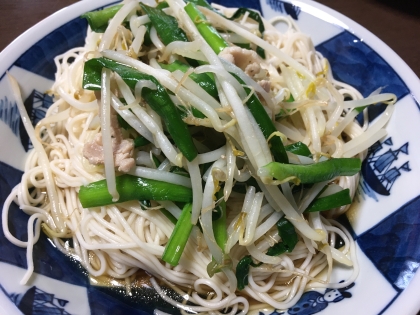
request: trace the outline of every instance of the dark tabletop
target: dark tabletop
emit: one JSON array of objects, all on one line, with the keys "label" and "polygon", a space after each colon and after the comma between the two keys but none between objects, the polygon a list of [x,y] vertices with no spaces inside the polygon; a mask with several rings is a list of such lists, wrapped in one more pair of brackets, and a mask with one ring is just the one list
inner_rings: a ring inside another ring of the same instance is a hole
[{"label": "dark tabletop", "polygon": [[[412,69],[420,78],[420,51],[419,47],[420,31],[420,12],[417,1],[406,0],[321,0],[319,2],[343,14],[357,22],[369,30],[377,36],[395,51]],[[52,13],[66,6],[77,2],[77,0],[1,0],[0,21],[0,50],[7,46],[10,42],[24,31]]]},{"label": "dark tabletop", "polygon": [[[420,78],[420,48],[419,44],[420,34],[420,11],[418,8],[418,1],[404,0],[319,0],[319,2],[345,15],[358,23],[376,35],[396,52],[412,69]],[[14,39],[23,32],[35,24],[49,15],[62,8],[78,1],[75,0],[1,0],[0,19],[0,50],[2,50]]]}]

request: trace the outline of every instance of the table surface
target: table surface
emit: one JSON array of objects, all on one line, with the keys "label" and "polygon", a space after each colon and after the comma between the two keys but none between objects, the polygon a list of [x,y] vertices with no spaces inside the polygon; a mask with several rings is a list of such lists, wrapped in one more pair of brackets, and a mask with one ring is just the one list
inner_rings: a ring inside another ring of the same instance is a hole
[{"label": "table surface", "polygon": [[[418,77],[420,77],[420,51],[418,42],[420,31],[420,12],[417,8],[417,1],[403,0],[396,1],[392,0],[319,0],[318,2],[323,4],[345,15],[358,23],[376,35],[390,47],[408,64]],[[64,7],[77,2],[77,0],[38,0],[34,1],[12,0],[1,0],[2,7],[0,14],[0,51],[4,49],[10,42],[23,32],[44,18]]]},{"label": "table surface", "polygon": [[[396,1],[392,0],[319,0],[319,2],[343,14],[357,22],[369,30],[377,36],[395,51],[412,69],[420,78],[420,58],[418,42],[420,31],[420,12],[417,8],[417,1],[405,0]],[[47,0],[26,1],[22,0],[1,0],[2,8],[0,12],[0,50],[3,50],[10,42],[27,29],[52,13],[66,6],[77,2],[77,0],[59,0],[61,1]],[[25,10],[21,10],[24,2]]]}]

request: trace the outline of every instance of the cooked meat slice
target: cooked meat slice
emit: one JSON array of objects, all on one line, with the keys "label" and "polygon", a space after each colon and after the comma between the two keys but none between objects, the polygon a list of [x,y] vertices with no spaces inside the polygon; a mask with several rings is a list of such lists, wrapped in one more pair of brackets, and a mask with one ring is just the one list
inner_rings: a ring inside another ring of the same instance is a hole
[{"label": "cooked meat slice", "polygon": [[123,139],[117,146],[117,148],[114,148],[114,144],[113,142],[114,160],[115,166],[118,167],[118,170],[125,173],[129,171],[135,164],[135,159],[131,156],[133,156],[134,143],[133,140],[129,139]]},{"label": "cooked meat slice", "polygon": [[237,66],[243,70],[249,65],[253,63],[255,63],[259,64],[260,62],[258,54],[255,51],[246,49],[239,47],[235,46],[233,47],[228,47],[223,50],[219,55],[222,59],[223,58],[228,61],[233,63]]},{"label": "cooked meat slice", "polygon": [[104,162],[104,157],[102,143],[102,134],[100,133],[95,136],[95,137],[93,141],[86,142],[83,148],[83,155],[90,163],[96,165],[105,163]]},{"label": "cooked meat slice", "polygon": [[246,74],[252,78],[253,77],[256,75],[258,75],[262,69],[261,70],[261,66],[257,63],[256,62],[252,63],[247,66],[246,67],[244,71]]},{"label": "cooked meat slice", "polygon": [[[111,114],[111,128],[112,144],[114,159],[114,164],[120,172],[127,172],[135,165],[135,161],[133,157],[134,145],[134,141],[131,139],[124,139],[118,123],[116,114]],[[84,145],[83,152],[83,156],[92,164],[96,165],[104,163],[104,154],[102,142],[102,134],[98,133],[92,141],[88,142]]]},{"label": "cooked meat slice", "polygon": [[259,83],[258,84],[267,92],[271,91],[270,90],[271,85],[270,81],[265,80],[261,80],[257,82]]}]

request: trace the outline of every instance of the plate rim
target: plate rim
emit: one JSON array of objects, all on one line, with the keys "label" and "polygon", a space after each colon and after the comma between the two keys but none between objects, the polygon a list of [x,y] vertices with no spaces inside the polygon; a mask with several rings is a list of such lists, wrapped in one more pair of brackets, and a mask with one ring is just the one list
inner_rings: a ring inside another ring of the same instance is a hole
[{"label": "plate rim", "polygon": [[[362,40],[373,50],[384,59],[401,78],[410,90],[410,94],[418,106],[420,98],[420,79],[401,57],[390,47],[376,35],[366,28],[343,14],[321,3],[311,0],[281,0],[300,7],[303,11],[321,19],[316,13],[311,13],[309,9],[314,8],[324,13],[337,20],[341,23],[331,23],[343,28]],[[115,3],[120,2],[115,0],[98,0],[94,1],[82,1],[69,5],[50,15],[33,26],[24,32],[15,39],[0,52],[0,79],[4,76],[7,71],[12,67],[21,54],[17,55],[16,51],[23,53],[52,31],[78,17],[82,13]],[[416,299],[416,289],[420,288],[420,272],[417,271],[407,287],[398,294],[390,305],[382,314],[393,314],[402,310],[415,314],[420,310],[420,299]]]},{"label": "plate rim", "polygon": [[[325,5],[313,0],[279,0],[281,1],[288,2],[305,9],[311,7],[316,8],[335,18],[338,18],[341,23],[337,26],[348,26],[345,29],[364,42],[386,61],[399,76],[404,78],[404,82],[409,88],[412,95],[416,95],[418,97],[414,97],[417,102],[420,98],[420,79],[408,65],[395,51],[376,35],[360,24],[341,13]],[[376,47],[380,48],[381,50],[376,49]],[[404,72],[404,76],[400,74]],[[389,54],[386,57],[385,54]]]}]

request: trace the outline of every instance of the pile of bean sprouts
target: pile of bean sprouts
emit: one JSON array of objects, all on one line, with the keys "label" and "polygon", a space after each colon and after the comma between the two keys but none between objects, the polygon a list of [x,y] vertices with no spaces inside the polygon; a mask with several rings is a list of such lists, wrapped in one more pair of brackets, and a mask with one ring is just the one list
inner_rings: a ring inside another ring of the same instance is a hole
[{"label": "pile of bean sprouts", "polygon": [[[284,310],[293,306],[306,291],[318,288],[338,288],[347,286],[355,280],[359,272],[354,242],[348,231],[334,219],[347,210],[345,206],[322,213],[301,214],[327,183],[318,183],[303,194],[292,193],[293,185],[287,182],[276,186],[256,171],[273,160],[267,142],[244,104],[247,96],[242,86],[233,80],[229,73],[234,73],[258,94],[275,125],[285,145],[301,141],[310,147],[312,159],[289,155],[290,163],[314,163],[324,158],[353,157],[364,158],[369,147],[386,135],[385,126],[394,108],[395,96],[374,91],[366,99],[354,88],[334,79],[327,60],[315,50],[310,37],[302,33],[292,19],[283,15],[265,23],[263,38],[258,35],[258,25],[246,16],[237,21],[231,21],[208,9],[200,8],[208,20],[219,29],[227,31],[226,40],[254,44],[265,49],[266,58],[260,65],[270,84],[270,90],[266,91],[239,68],[214,53],[203,39],[182,7],[186,4],[180,0],[168,0],[169,7],[164,12],[175,17],[191,42],[174,42],[166,47],[152,27],[150,34],[153,45],[146,48],[143,44],[148,16],[142,15],[137,2],[131,0],[124,3],[103,34],[88,30],[85,46],[75,48],[55,58],[57,73],[51,92],[56,100],[36,127],[31,125],[20,96],[17,82],[10,78],[19,109],[33,146],[27,159],[21,182],[13,189],[3,207],[3,227],[6,237],[14,244],[27,249],[28,269],[21,283],[26,283],[34,270],[32,248],[39,238],[42,228],[60,251],[77,259],[92,277],[105,276],[126,280],[128,288],[140,268],[151,274],[151,283],[164,300],[187,312],[213,314],[246,314],[252,309],[268,307]],[[118,200],[115,184],[116,169],[114,165],[108,116],[110,112],[116,112],[151,143],[135,151],[136,166],[129,170],[131,174],[175,183],[193,188],[192,221],[201,224],[202,231],[195,225],[178,266],[172,267],[160,259],[175,225],[158,209],[165,208],[177,219],[182,210],[172,201],[154,201],[151,208],[144,211],[137,200],[89,209],[83,208],[78,198],[80,186],[106,178],[111,195]],[[206,115],[206,119],[185,118],[193,134],[202,128],[212,128],[227,140],[224,146],[211,149],[197,140],[198,157],[188,162],[167,137],[159,116],[139,99],[117,75],[105,70],[101,96],[82,88],[83,65],[86,60],[101,56],[111,59],[153,76],[168,90],[177,106],[194,106]],[[209,96],[182,73],[172,73],[160,67],[158,61],[183,60],[184,57],[205,61],[193,71],[198,73],[213,72],[218,88],[220,102]],[[228,208],[228,241],[223,250],[216,244],[212,235],[212,212],[218,201],[213,198],[215,186],[224,181],[223,196]],[[300,239],[293,252],[275,256],[265,255],[266,250],[280,240],[275,224],[283,216],[293,223]],[[17,240],[10,232],[5,219],[12,201],[29,215],[27,241]],[[390,100],[390,104],[376,123],[360,126],[355,120],[356,108]],[[84,144],[95,138],[101,132],[106,162],[102,165],[91,165],[83,155]],[[234,267],[247,254],[262,265],[250,268],[248,284],[242,292],[237,289]],[[232,263],[223,267],[222,271],[210,277],[206,269],[212,258],[222,262],[226,254]],[[355,194],[359,180],[357,176],[335,178],[335,183]],[[339,283],[329,281],[336,264],[351,270],[347,279]],[[234,184],[247,181],[251,176],[257,180],[259,187],[248,186],[245,194],[233,191]],[[184,297],[184,303],[171,299],[161,287],[163,282]],[[184,167],[189,172],[189,178],[170,173],[169,168],[174,165]],[[215,5],[224,16],[230,16],[235,10]],[[206,173],[200,174],[200,164],[213,163]],[[156,168],[151,155],[161,156],[161,164]],[[280,32],[274,27],[279,23],[286,25],[288,31]],[[344,245],[338,250],[334,245],[339,237]],[[156,6],[156,2],[148,0],[147,5]],[[71,248],[65,238],[73,239]],[[291,95],[294,102],[285,102]]]}]

